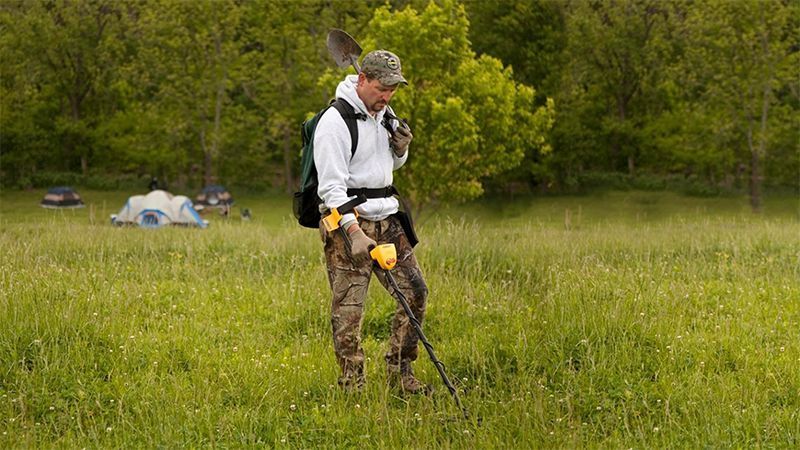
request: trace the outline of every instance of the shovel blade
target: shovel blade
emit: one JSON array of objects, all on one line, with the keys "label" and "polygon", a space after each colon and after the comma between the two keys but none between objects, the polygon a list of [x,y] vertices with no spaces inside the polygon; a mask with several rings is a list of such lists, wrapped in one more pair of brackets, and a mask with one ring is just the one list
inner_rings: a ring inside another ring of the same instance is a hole
[{"label": "shovel blade", "polygon": [[358,59],[362,52],[360,45],[347,33],[339,29],[333,29],[328,33],[327,40],[327,49],[339,68],[346,68],[351,65],[359,72],[358,63]]}]

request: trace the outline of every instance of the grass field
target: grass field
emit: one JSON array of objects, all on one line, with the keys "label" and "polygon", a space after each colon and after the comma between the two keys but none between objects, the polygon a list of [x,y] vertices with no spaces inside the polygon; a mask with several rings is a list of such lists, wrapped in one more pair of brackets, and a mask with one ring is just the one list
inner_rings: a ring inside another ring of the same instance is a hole
[{"label": "grass field", "polygon": [[458,387],[473,420],[463,421],[423,350],[416,366],[419,377],[438,388],[431,398],[402,398],[386,387],[383,359],[394,301],[375,283],[371,286],[364,323],[368,386],[362,395],[346,395],[335,386],[337,372],[329,330],[329,294],[318,234],[293,224],[288,200],[280,197],[237,199],[255,214],[252,222],[212,217],[210,229],[119,229],[109,225],[107,216],[121,208],[127,193],[80,192],[90,205],[82,210],[61,212],[37,208],[43,192],[3,192],[0,201],[0,448],[45,447],[151,448],[156,447],[401,448],[601,448],[800,447],[800,212],[797,198],[768,199],[763,216],[752,216],[744,198],[698,199],[666,193],[625,192],[583,197],[521,198],[510,201],[486,201],[442,211],[423,219],[417,252],[431,291],[425,331]]}]

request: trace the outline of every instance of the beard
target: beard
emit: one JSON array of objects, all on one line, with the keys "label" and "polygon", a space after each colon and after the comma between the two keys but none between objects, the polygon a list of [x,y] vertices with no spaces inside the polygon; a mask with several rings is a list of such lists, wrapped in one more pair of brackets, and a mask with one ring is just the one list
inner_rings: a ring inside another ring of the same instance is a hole
[{"label": "beard", "polygon": [[370,107],[371,112],[376,113],[377,113],[384,109],[387,105],[387,103],[383,101],[378,101],[373,103]]}]

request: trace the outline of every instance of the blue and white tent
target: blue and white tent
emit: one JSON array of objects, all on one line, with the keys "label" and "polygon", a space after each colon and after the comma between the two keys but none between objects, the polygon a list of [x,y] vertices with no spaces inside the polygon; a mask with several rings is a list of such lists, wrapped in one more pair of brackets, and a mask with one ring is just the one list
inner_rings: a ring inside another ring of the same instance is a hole
[{"label": "blue and white tent", "polygon": [[185,196],[175,196],[163,190],[155,190],[145,195],[131,196],[118,214],[110,216],[113,225],[137,225],[141,227],[154,228],[170,225],[207,227],[208,222],[200,218],[189,198]]}]

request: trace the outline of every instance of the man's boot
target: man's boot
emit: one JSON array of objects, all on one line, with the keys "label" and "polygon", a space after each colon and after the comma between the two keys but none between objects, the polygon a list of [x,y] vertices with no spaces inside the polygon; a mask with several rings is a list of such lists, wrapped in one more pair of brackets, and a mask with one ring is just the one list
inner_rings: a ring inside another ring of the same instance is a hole
[{"label": "man's boot", "polygon": [[404,393],[429,395],[433,390],[431,386],[423,384],[415,377],[409,360],[403,360],[398,364],[387,364],[388,374],[388,379],[390,386],[398,388]]},{"label": "man's boot", "polygon": [[362,366],[360,366],[349,368],[339,377],[338,384],[345,392],[362,392],[366,382],[362,364]]}]

